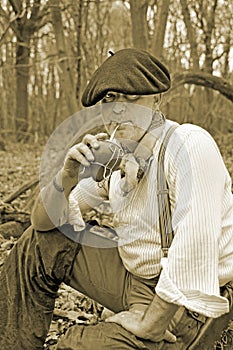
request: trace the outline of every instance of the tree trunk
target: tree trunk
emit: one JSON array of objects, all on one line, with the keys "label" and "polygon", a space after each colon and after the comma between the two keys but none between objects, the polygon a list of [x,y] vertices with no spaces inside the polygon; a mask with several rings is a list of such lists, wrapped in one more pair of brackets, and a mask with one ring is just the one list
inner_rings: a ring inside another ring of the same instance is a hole
[{"label": "tree trunk", "polygon": [[16,99],[16,124],[15,122],[16,128],[16,135],[17,141],[27,140],[28,118],[28,93],[29,69],[30,45],[30,35],[27,26],[24,27],[20,26],[20,34],[21,40],[17,40],[16,59],[16,92],[17,90]]},{"label": "tree trunk", "polygon": [[[205,59],[203,69],[206,73],[212,74],[213,72],[213,61],[214,63],[213,54],[212,41],[213,37],[213,33],[215,25],[215,14],[218,2],[218,0],[212,0],[210,8],[207,5],[205,11],[206,20],[205,33],[204,37],[205,49]],[[212,104],[213,100],[213,91],[207,90],[206,93],[206,104],[207,108],[206,111],[208,114],[211,109]],[[213,121],[213,117],[214,117],[212,113],[210,113],[209,120],[211,124]]]},{"label": "tree trunk", "polygon": [[223,67],[222,72],[223,77],[226,78],[228,76],[230,69],[230,63],[231,57],[230,59],[231,47],[231,37],[230,33],[226,36],[225,47],[225,55]]},{"label": "tree trunk", "polygon": [[132,31],[133,43],[134,47],[141,49],[147,50],[148,48],[148,30],[147,17],[147,12],[149,1],[147,0],[130,0],[130,7],[132,26]]},{"label": "tree trunk", "polygon": [[194,28],[193,27],[190,16],[190,14],[186,0],[180,0],[181,5],[182,9],[183,17],[187,32],[187,36],[189,41],[191,54],[192,63],[193,69],[195,69],[199,70],[200,67],[199,62],[199,57],[197,47],[197,41]]},{"label": "tree trunk", "polygon": [[165,34],[169,9],[170,0],[160,0],[158,4],[158,9],[156,17],[155,28],[153,37],[152,42],[151,52],[157,57],[160,59],[164,58],[163,57],[163,50]]},{"label": "tree trunk", "polygon": [[36,30],[40,27],[40,23],[42,19],[42,14],[40,11],[41,0],[35,0],[32,2],[28,2],[25,8],[23,1],[17,0],[9,0],[10,3],[16,16],[15,21],[12,21],[11,26],[15,33],[17,41],[16,47],[16,137],[18,141],[24,140],[28,140],[28,89],[29,73],[30,69],[29,64],[31,47],[30,46],[32,37]]},{"label": "tree trunk", "polygon": [[28,126],[28,93],[27,89],[29,77],[29,68],[30,46],[30,37],[32,32],[32,28],[28,27],[27,14],[27,10],[23,10],[23,3],[17,0],[10,0],[10,3],[13,9],[16,16],[16,23],[12,22],[16,29],[17,29],[16,34],[17,41],[16,46],[16,116],[15,120],[16,132],[16,137],[17,141],[25,140]]},{"label": "tree trunk", "polygon": [[58,53],[59,61],[58,59],[59,73],[61,86],[66,98],[67,106],[70,115],[74,114],[78,108],[77,102],[75,96],[75,85],[73,79],[73,73],[71,69],[69,60],[67,56],[66,43],[63,28],[60,6],[59,7],[60,1],[56,0],[50,0],[49,4],[51,11],[52,22],[56,41],[56,45]]},{"label": "tree trunk", "polygon": [[81,76],[81,56],[82,36],[82,22],[83,4],[83,0],[79,0],[78,18],[77,29],[77,72],[77,76],[76,95],[76,99],[79,107],[80,105],[81,107],[80,96],[80,92],[82,89],[81,83],[82,85]]},{"label": "tree trunk", "polygon": [[205,57],[204,68],[205,72],[212,74],[213,70],[213,57],[212,40],[213,32],[215,25],[215,14],[218,2],[218,0],[214,0],[212,5],[211,8],[206,11],[206,15],[207,23],[206,27],[204,40],[205,42]]}]

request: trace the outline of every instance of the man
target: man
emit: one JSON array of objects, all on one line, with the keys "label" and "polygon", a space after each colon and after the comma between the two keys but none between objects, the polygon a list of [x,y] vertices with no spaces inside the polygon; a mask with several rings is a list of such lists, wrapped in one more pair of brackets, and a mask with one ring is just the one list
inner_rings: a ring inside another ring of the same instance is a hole
[{"label": "man", "polygon": [[[1,277],[0,332],[0,344],[2,349],[42,349],[50,324],[57,290],[62,281],[97,301],[115,313],[104,322],[90,327],[72,326],[56,349],[187,349],[207,317],[218,317],[229,311],[229,301],[220,294],[220,288],[233,279],[233,197],[231,191],[231,180],[215,142],[207,132],[194,125],[181,125],[165,119],[158,107],[158,96],[170,88],[170,78],[166,67],[148,52],[135,49],[123,49],[107,59],[93,75],[82,97],[83,105],[87,107],[100,102],[105,130],[95,135],[88,134],[68,151],[63,166],[53,180],[41,192],[32,212],[32,225],[20,239],[5,262]],[[174,238],[167,257],[162,252],[159,218],[157,176],[158,154],[167,132],[174,125],[178,126],[170,137],[165,154],[165,175],[169,190]],[[86,211],[106,200],[110,202],[114,217],[109,232],[115,231],[114,240],[98,235],[90,224],[84,221]],[[101,163],[97,149],[103,154],[111,149],[111,159]]]}]

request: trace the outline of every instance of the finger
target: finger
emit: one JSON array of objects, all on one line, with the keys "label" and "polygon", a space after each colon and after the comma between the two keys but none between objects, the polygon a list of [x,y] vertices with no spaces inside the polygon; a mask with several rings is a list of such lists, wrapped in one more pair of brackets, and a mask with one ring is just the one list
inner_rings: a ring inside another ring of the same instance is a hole
[{"label": "finger", "polygon": [[119,324],[122,325],[122,324],[125,320],[125,315],[126,317],[125,313],[118,313],[114,315],[109,317],[104,321],[107,322],[114,322]]},{"label": "finger", "polygon": [[80,143],[80,145],[79,143],[75,149],[76,150],[82,154],[80,155],[82,155],[90,162],[94,161],[94,156],[91,150],[86,144]]},{"label": "finger", "polygon": [[[64,163],[65,167],[70,168],[70,165],[68,164],[72,164],[71,167],[74,167],[75,165],[75,163],[83,165],[85,167],[89,167],[90,165],[90,164],[87,160],[83,155],[79,153],[75,154],[75,151],[73,151],[71,155],[70,153],[66,158]],[[73,162],[74,163],[69,163],[69,162]]]},{"label": "finger", "polygon": [[176,336],[169,331],[167,329],[164,335],[164,340],[166,340],[168,342],[172,343],[176,342]]},{"label": "finger", "polygon": [[85,135],[82,141],[84,144],[88,144],[89,145],[93,148],[98,149],[99,147],[99,142],[97,141],[106,140],[108,138],[108,134],[104,133],[97,133],[99,134],[93,135],[89,134]]},{"label": "finger", "polygon": [[86,134],[83,138],[81,143],[86,145],[90,145],[91,147],[95,147],[94,148],[98,146],[98,142],[97,141],[96,136],[90,134]]},{"label": "finger", "polygon": [[80,144],[75,147],[73,147],[68,151],[67,156],[65,162],[70,159],[70,160],[74,160],[83,165],[88,167],[90,164],[89,160],[90,161],[93,161],[94,159],[92,152],[89,149],[86,145],[82,145]]},{"label": "finger", "polygon": [[109,135],[106,133],[102,133],[104,132],[100,133],[99,133],[95,135],[98,141],[99,140],[105,140],[109,138]]},{"label": "finger", "polygon": [[88,145],[93,148],[97,149],[99,147],[99,143],[98,143],[96,135],[86,134],[88,135],[85,135],[82,141],[82,144]]}]

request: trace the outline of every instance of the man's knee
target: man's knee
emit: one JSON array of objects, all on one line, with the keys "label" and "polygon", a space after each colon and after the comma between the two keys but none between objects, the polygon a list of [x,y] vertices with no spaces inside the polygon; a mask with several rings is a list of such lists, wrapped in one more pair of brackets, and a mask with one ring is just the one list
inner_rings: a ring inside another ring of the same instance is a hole
[{"label": "man's knee", "polygon": [[13,248],[11,253],[6,262],[6,266],[14,264],[20,274],[24,276],[25,279],[29,278],[33,284],[34,281],[37,285],[43,289],[44,285],[53,289],[52,285],[59,285],[61,282],[69,279],[69,274],[72,268],[73,262],[79,248],[79,244],[72,241],[66,237],[57,229],[46,232],[37,232],[31,225],[23,234]]},{"label": "man's knee", "polygon": [[67,278],[77,251],[77,244],[69,240],[57,230],[53,230],[48,232],[37,232],[30,226],[24,233],[17,242],[6,259],[1,271],[0,280],[1,293],[0,304],[0,313],[5,317],[1,319],[0,326],[0,347],[6,349],[42,349],[44,341],[50,325],[55,300],[60,283]]},{"label": "man's knee", "polygon": [[103,322],[96,325],[85,326],[81,326],[77,325],[70,327],[66,334],[62,337],[57,346],[56,350],[75,350],[79,349],[86,350],[117,350],[117,349],[121,350],[144,349],[144,350],[148,349],[141,340],[137,339],[133,334],[129,332],[119,325],[114,323],[107,323]]}]

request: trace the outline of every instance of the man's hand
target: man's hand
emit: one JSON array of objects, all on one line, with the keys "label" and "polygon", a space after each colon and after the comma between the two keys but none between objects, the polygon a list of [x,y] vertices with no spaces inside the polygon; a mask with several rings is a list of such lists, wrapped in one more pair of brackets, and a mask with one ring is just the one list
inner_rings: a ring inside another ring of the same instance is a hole
[{"label": "man's hand", "polygon": [[[105,133],[99,133],[95,135],[89,134],[85,135],[81,142],[75,145],[69,149],[65,158],[64,164],[61,170],[61,178],[62,186],[65,190],[65,195],[68,196],[72,188],[72,187],[76,186],[80,179],[82,178],[82,174],[80,172],[80,164],[84,167],[89,168],[91,164],[94,160],[94,156],[92,150],[93,149],[99,149],[99,141],[107,139],[108,135]],[[85,172],[86,177],[88,176],[88,172]]]},{"label": "man's hand", "polygon": [[122,312],[110,317],[105,321],[110,322],[114,322],[119,324],[127,330],[133,333],[138,337],[150,340],[156,342],[160,341],[165,340],[172,343],[176,341],[176,337],[169,331],[167,329],[171,320],[178,309],[178,305],[172,304],[174,303],[169,303],[162,299],[157,295],[155,294],[151,304],[148,305],[148,307],[139,306],[133,305],[131,310]]},{"label": "man's hand", "polygon": [[176,337],[169,331],[164,329],[163,325],[159,321],[151,327],[151,325],[146,323],[144,317],[144,311],[133,310],[131,311],[124,311],[116,314],[110,317],[105,320],[107,322],[114,322],[120,325],[127,330],[134,334],[138,337],[143,339],[147,339],[152,341],[157,342],[164,340],[173,343],[176,341]]},{"label": "man's hand", "polygon": [[78,175],[78,170],[80,165],[83,165],[85,167],[89,167],[92,161],[94,161],[94,157],[93,153],[91,149],[98,149],[99,147],[99,141],[104,140],[109,136],[105,133],[99,133],[95,135],[93,135],[89,134],[85,135],[81,142],[71,147],[67,153],[62,171],[65,173],[67,173],[69,177],[77,177]]}]

